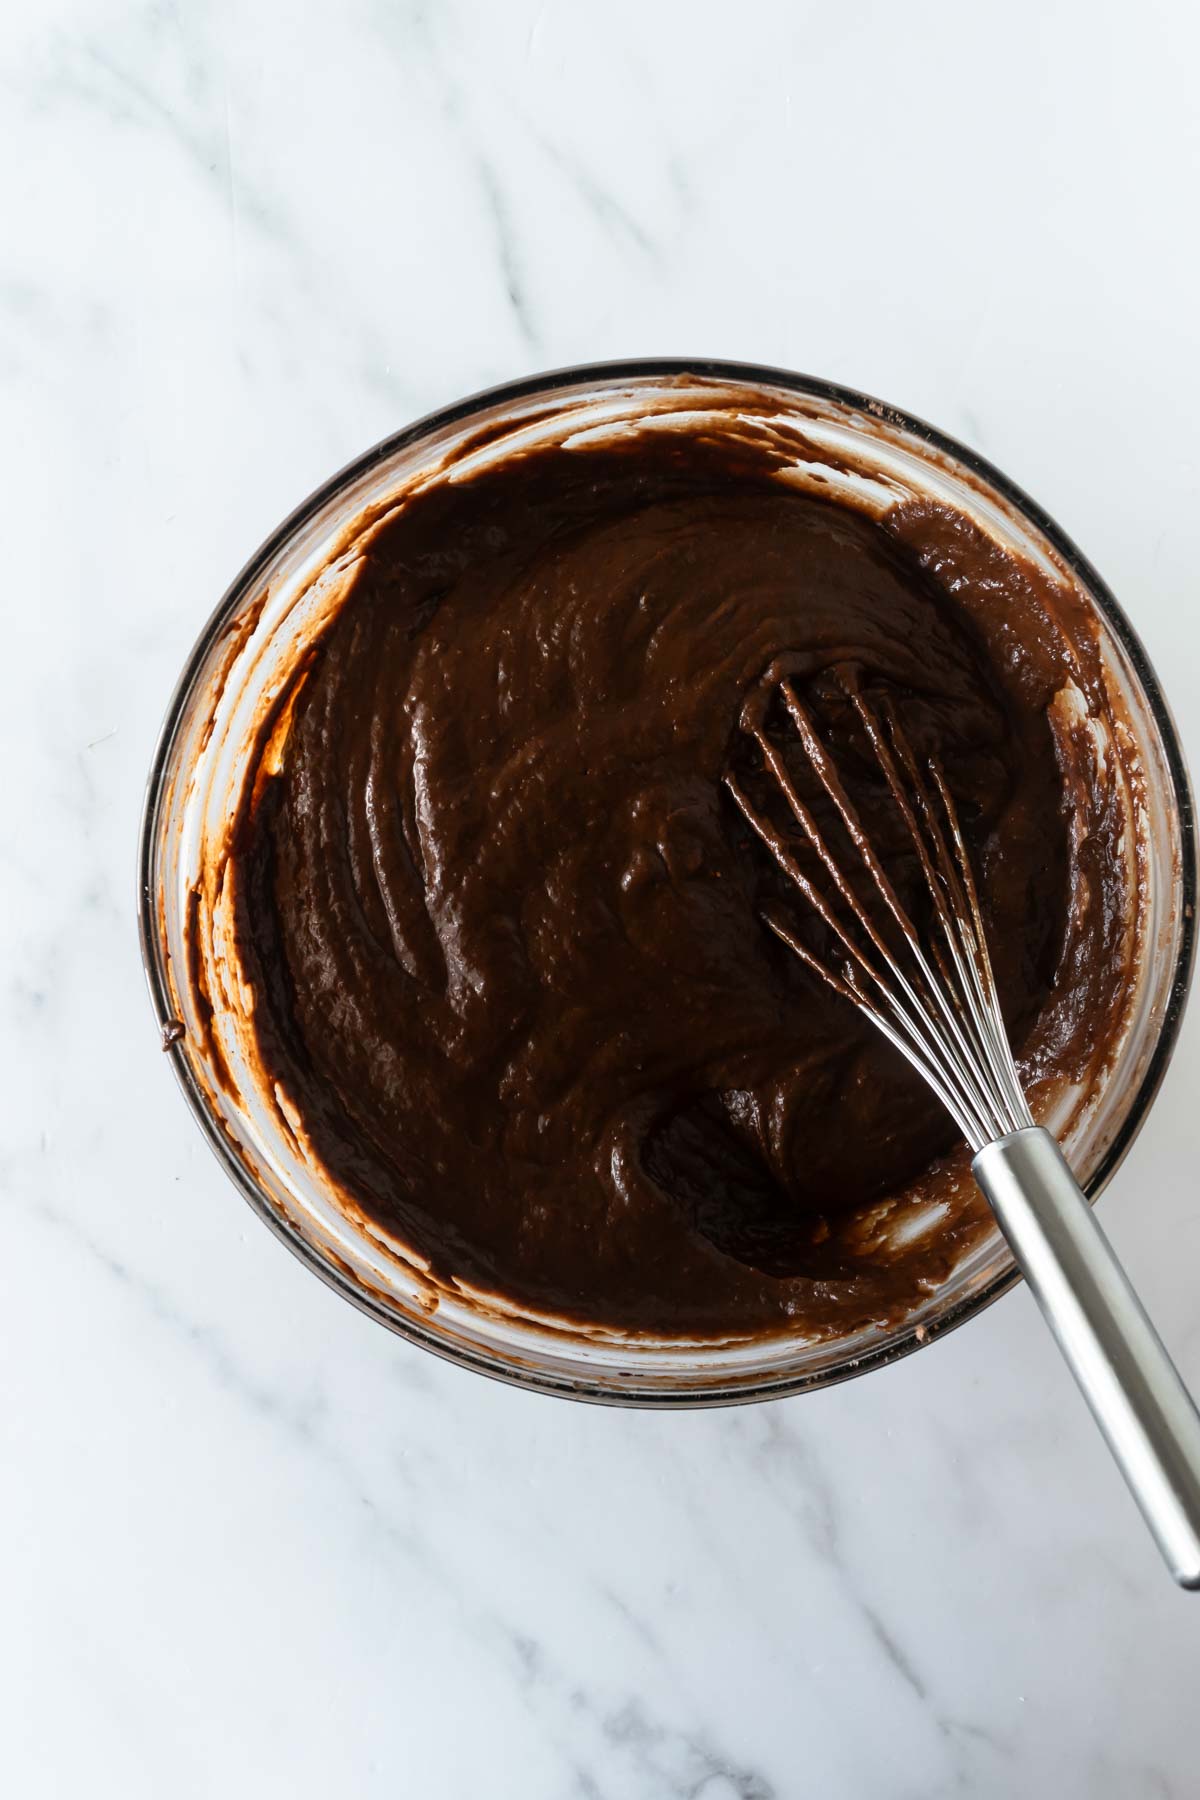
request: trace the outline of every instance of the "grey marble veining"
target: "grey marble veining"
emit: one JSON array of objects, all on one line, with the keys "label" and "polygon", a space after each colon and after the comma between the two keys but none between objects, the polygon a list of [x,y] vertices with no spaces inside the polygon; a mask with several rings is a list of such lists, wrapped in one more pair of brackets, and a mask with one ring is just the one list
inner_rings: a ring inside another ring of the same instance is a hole
[{"label": "grey marble veining", "polygon": [[[0,21],[0,403],[5,509],[0,1192],[4,1404],[0,1408],[0,1789],[15,1796],[429,1796],[431,1800],[1001,1800],[1191,1800],[1200,1606],[1169,1586],[1024,1293],[904,1365],[830,1392],[764,1408],[673,1417],[573,1408],[470,1377],[399,1343],[324,1290],[263,1231],[207,1153],[164,1067],[137,957],[132,885],[140,793],[162,709],[191,642],[231,575],[282,515],[348,457],[426,409],[534,368],[614,355],[693,352],[783,362],[877,392],[965,437],[1037,495],[1094,556],[1144,635],[1196,760],[1200,675],[1193,546],[1200,374],[1194,348],[1197,16],[1168,3],[1137,22],[1115,3],[911,8],[537,3],[46,0]],[[1148,1128],[1103,1204],[1105,1222],[1190,1378],[1200,1383],[1198,1031],[1193,1017]]]}]

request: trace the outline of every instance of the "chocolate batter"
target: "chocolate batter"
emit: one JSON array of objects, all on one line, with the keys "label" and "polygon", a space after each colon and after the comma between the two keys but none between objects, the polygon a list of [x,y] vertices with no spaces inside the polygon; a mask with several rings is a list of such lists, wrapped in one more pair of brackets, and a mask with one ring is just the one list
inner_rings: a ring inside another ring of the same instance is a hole
[{"label": "chocolate batter", "polygon": [[[839,682],[848,670],[874,696],[889,695],[917,748],[940,756],[972,844],[1004,1007],[1028,1083],[1087,1080],[1124,1000],[1127,901],[1116,777],[1096,760],[1079,719],[1104,703],[1087,628],[1055,584],[1009,558],[959,515],[911,505],[875,521],[781,483],[779,445],[731,426],[728,435],[663,432],[592,450],[543,449],[411,497],[370,536],[349,596],[295,674],[268,723],[232,840],[237,955],[252,991],[255,1052],[346,1200],[431,1264],[432,1275],[559,1318],[674,1337],[841,1331],[901,1314],[942,1276],[985,1221],[950,1122],[893,1050],[781,947],[759,917],[780,881],[721,786],[725,769],[762,780],[738,721],[747,692],[781,656],[832,743],[885,860],[912,896],[904,829],[889,815]],[[1070,710],[1054,698],[1069,680],[1082,701]]]}]

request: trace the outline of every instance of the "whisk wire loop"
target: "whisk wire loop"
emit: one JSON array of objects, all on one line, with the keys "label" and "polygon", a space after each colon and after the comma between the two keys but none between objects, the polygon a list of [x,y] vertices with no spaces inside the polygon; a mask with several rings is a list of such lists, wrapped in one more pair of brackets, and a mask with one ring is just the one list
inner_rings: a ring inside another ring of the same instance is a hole
[{"label": "whisk wire loop", "polygon": [[838,771],[837,764],[788,678],[779,682],[779,697],[807,761],[899,936],[895,950],[860,898],[843,860],[834,852],[794,781],[785,756],[764,728],[765,707],[745,721],[768,772],[831,885],[832,899],[806,874],[793,850],[795,839],[754,802],[735,773],[726,774],[726,786],[744,819],[822,922],[847,959],[836,969],[806,946],[792,923],[773,911],[764,920],[779,940],[831,989],[855,1004],[908,1060],[951,1113],[973,1151],[1033,1123],[1012,1058],[986,942],[978,894],[960,822],[944,773],[932,759],[923,770],[891,706],[876,714],[849,673],[842,683],[914,848],[931,903],[935,930],[922,936],[896,891]]}]

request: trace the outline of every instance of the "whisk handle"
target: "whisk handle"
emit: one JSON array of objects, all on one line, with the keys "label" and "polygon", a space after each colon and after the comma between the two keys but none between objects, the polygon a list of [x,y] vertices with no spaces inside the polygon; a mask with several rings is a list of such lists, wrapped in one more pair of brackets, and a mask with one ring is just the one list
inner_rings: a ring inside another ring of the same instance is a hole
[{"label": "whisk handle", "polygon": [[1053,1137],[1038,1127],[1004,1136],[981,1151],[972,1164],[976,1178],[1175,1579],[1186,1588],[1200,1589],[1200,1414],[1137,1297]]}]

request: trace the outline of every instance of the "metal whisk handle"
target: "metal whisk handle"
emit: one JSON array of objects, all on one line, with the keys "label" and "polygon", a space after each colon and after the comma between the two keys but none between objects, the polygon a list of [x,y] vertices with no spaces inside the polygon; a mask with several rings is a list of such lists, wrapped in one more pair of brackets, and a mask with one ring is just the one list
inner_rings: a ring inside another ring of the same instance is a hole
[{"label": "metal whisk handle", "polygon": [[972,1167],[976,1178],[1173,1575],[1184,1588],[1200,1588],[1200,1416],[1051,1134],[1036,1127],[999,1138],[976,1155]]}]

